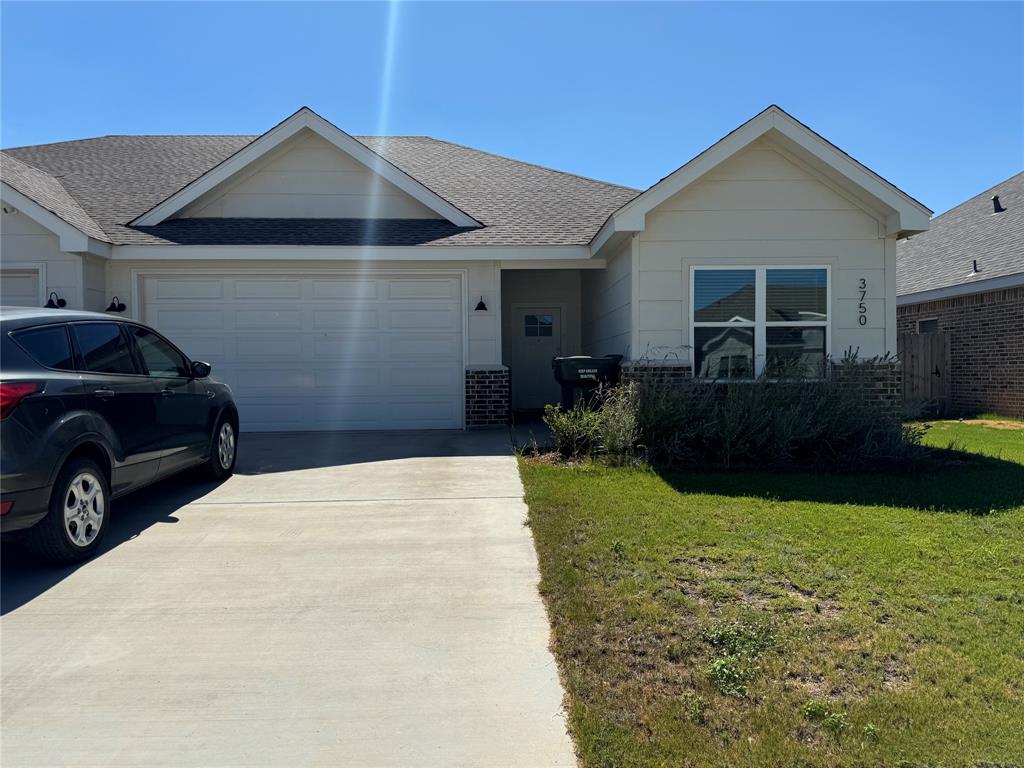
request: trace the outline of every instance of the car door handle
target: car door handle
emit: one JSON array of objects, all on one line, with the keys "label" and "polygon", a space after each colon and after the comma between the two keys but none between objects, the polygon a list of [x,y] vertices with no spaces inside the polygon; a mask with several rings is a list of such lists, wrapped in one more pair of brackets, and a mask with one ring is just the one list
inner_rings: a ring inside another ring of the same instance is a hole
[{"label": "car door handle", "polygon": [[161,390],[161,395],[164,397],[169,397],[174,395],[175,394],[173,390],[169,388],[165,388]]},{"label": "car door handle", "polygon": [[107,389],[98,389],[94,391],[96,396],[102,399],[108,399],[114,397],[115,393],[113,390]]}]

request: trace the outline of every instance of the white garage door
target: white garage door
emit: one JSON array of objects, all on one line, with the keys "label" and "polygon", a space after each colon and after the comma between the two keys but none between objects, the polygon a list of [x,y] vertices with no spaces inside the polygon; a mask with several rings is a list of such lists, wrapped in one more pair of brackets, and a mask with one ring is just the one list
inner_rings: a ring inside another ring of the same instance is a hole
[{"label": "white garage door", "polygon": [[459,428],[463,420],[462,304],[460,278],[445,276],[357,276],[291,277],[257,274],[242,276],[154,276],[143,279],[144,318],[194,358],[213,363],[215,376],[232,386],[244,431],[435,428]]},{"label": "white garage door", "polygon": [[40,306],[40,275],[37,269],[5,269],[0,272],[0,306]]}]

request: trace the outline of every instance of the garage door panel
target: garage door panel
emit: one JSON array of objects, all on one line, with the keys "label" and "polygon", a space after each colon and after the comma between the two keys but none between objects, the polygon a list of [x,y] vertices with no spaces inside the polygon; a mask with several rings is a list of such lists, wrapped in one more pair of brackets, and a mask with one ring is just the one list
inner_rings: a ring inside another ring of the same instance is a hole
[{"label": "garage door panel", "polygon": [[35,306],[39,305],[40,283],[40,273],[36,270],[3,270],[0,274],[0,305],[7,306]]},{"label": "garage door panel", "polygon": [[191,280],[173,279],[165,278],[155,282],[146,281],[145,299],[157,299],[168,300],[179,299],[184,300],[203,299],[207,300],[223,297],[223,281],[216,279],[210,281],[195,279]]},{"label": "garage door panel", "polygon": [[370,361],[380,359],[382,354],[382,340],[379,336],[336,335],[326,336],[321,333],[312,338],[314,356],[320,360],[361,361]]},{"label": "garage door panel", "polygon": [[459,314],[455,309],[441,307],[436,309],[403,309],[388,307],[389,328],[400,330],[446,329],[454,332],[460,327]]},{"label": "garage door panel", "polygon": [[376,309],[368,308],[336,310],[317,309],[313,312],[312,327],[319,330],[334,330],[358,328],[363,329],[378,329],[380,321],[379,313]]},{"label": "garage door panel", "polygon": [[303,345],[293,337],[264,335],[257,334],[250,336],[237,335],[234,339],[235,360],[243,361],[282,362],[290,362],[304,360],[307,356],[304,352]]},{"label": "garage door panel", "polygon": [[459,278],[378,276],[338,277],[297,277],[254,273],[242,276],[212,276],[206,280],[208,299],[201,296],[204,280],[151,277],[145,279],[145,317],[191,355],[214,364],[214,375],[232,386],[244,431],[406,428],[452,428],[462,425],[463,385],[462,293]]},{"label": "garage door panel", "polygon": [[377,300],[379,296],[379,288],[378,281],[365,279],[339,279],[323,280],[313,279],[312,284],[312,298],[317,299],[350,299]]},{"label": "garage door panel", "polygon": [[234,314],[234,328],[242,330],[266,330],[271,331],[285,329],[301,329],[303,325],[303,314],[298,310],[270,311],[252,310],[240,310]]},{"label": "garage door panel", "polygon": [[392,299],[439,299],[454,300],[458,298],[459,285],[455,280],[447,279],[419,279],[415,280],[403,279],[388,280],[388,297]]},{"label": "garage door panel", "polygon": [[392,366],[385,371],[387,384],[396,389],[409,390],[421,390],[429,394],[443,394],[451,391],[459,382],[456,374],[451,367],[439,366],[413,366],[401,364],[397,364]]},{"label": "garage door panel", "polygon": [[158,307],[154,312],[151,319],[147,313],[147,320],[157,328],[172,328],[176,330],[207,330],[225,327],[225,312],[221,309],[205,309],[199,306],[181,307],[166,308]]},{"label": "garage door panel", "polygon": [[388,337],[387,341],[388,353],[390,357],[406,359],[441,359],[448,360],[460,357],[461,353],[461,340],[460,335],[451,334],[433,335],[418,334],[414,336],[396,335]]},{"label": "garage door panel", "polygon": [[237,299],[300,299],[302,295],[302,281],[298,280],[268,279],[261,280],[247,279],[239,279],[234,281],[231,293]]}]

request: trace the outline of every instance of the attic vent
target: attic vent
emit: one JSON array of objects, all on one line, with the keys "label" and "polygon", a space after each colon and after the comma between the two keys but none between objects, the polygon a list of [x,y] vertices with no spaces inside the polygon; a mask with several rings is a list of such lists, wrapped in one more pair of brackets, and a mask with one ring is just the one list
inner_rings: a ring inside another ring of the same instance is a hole
[{"label": "attic vent", "polygon": [[1000,202],[998,194],[991,198],[993,206],[993,214],[997,214],[1005,211],[1005,209]]}]

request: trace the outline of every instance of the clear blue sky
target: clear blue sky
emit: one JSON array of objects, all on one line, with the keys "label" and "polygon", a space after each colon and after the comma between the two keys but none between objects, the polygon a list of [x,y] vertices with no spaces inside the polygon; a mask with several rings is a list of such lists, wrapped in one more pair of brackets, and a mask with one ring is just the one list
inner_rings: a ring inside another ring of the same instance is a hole
[{"label": "clear blue sky", "polygon": [[2,3],[1,142],[6,147],[117,133],[261,133],[305,103],[350,133],[427,134],[541,164],[637,187],[648,186],[772,102],[778,104],[939,213],[1024,168],[1024,3],[916,3],[458,4],[222,3]]}]

